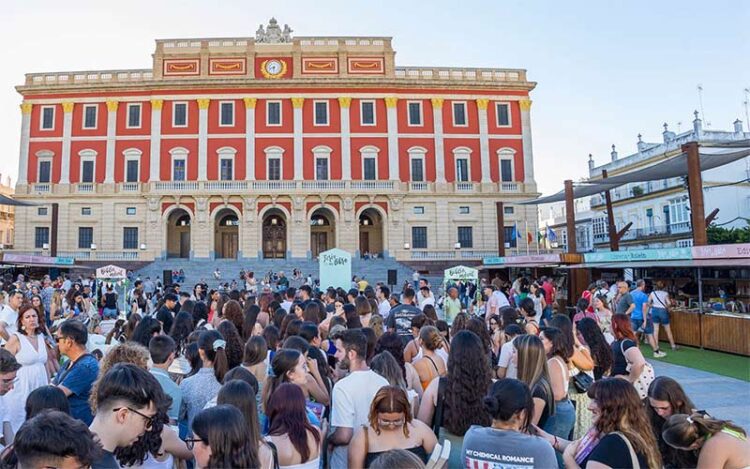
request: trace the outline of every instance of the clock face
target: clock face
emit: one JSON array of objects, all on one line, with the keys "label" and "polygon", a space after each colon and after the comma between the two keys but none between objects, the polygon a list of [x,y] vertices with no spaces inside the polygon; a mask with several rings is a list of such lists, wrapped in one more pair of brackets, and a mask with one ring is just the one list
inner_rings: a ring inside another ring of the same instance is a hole
[{"label": "clock face", "polygon": [[282,65],[280,61],[276,60],[269,60],[266,65],[266,70],[269,74],[274,75],[275,75],[279,74],[282,70]]}]

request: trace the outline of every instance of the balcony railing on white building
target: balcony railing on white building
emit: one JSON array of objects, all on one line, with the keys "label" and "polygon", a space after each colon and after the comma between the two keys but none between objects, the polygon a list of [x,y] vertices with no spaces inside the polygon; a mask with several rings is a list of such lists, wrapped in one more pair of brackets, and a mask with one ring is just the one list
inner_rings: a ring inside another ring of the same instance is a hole
[{"label": "balcony railing on white building", "polygon": [[203,187],[205,190],[220,191],[246,191],[248,187],[248,181],[208,181],[203,183]]},{"label": "balcony railing on white building", "polygon": [[[667,225],[660,225],[644,228],[630,228],[623,236],[622,241],[643,240],[651,238],[661,237],[673,235],[682,235],[691,231],[691,226],[689,222],[680,222]],[[604,243],[609,242],[609,233],[597,233],[593,235],[595,243]]]},{"label": "balcony railing on white building", "polygon": [[[653,181],[637,184],[630,184],[616,188],[610,191],[610,195],[613,202],[616,201],[640,197],[645,195],[670,189],[677,187],[682,187],[684,184],[682,178],[678,177],[664,180]],[[591,197],[591,206],[597,206],[604,205],[606,202],[604,195],[595,195]]]}]

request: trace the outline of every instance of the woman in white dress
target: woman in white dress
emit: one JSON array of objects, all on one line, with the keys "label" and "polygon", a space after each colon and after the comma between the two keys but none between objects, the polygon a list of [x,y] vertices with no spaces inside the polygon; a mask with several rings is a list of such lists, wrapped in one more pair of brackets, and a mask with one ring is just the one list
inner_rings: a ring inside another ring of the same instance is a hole
[{"label": "woman in white dress", "polygon": [[17,432],[21,425],[25,420],[24,410],[28,395],[34,390],[48,384],[48,377],[45,365],[47,361],[47,353],[43,329],[40,325],[37,312],[30,303],[24,303],[21,307],[17,325],[18,331],[10,337],[5,347],[10,352],[15,355],[16,359],[22,366],[17,373],[17,380],[13,389],[3,397],[8,416],[14,432]]}]

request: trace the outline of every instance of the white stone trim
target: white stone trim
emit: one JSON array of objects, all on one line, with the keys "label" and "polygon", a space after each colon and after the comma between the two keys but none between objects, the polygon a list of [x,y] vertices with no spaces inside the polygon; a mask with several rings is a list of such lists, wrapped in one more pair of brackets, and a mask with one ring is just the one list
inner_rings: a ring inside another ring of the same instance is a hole
[{"label": "white stone trim", "polygon": [[[326,127],[330,126],[331,117],[330,116],[330,105],[328,100],[323,100],[319,99],[317,100],[313,100],[313,127]],[[317,120],[317,108],[316,110],[318,104],[325,104],[326,110],[326,123],[318,123]]]},{"label": "white stone trim", "polygon": [[177,181],[174,177],[174,162],[177,160],[184,160],[185,164],[184,167],[185,177],[184,181],[189,181],[189,170],[188,172],[189,160],[188,156],[190,151],[183,147],[174,147],[167,152],[171,155],[170,170],[170,181]]},{"label": "white stone trim", "polygon": [[117,115],[117,110],[108,110],[107,114],[106,145],[105,176],[104,183],[114,183],[115,179],[115,155],[116,137]]},{"label": "white stone trim", "polygon": [[[36,151],[35,155],[37,159],[37,173],[36,183],[52,183],[53,179],[54,157],[54,153],[49,150],[41,150],[37,152]],[[43,162],[48,162],[50,166],[49,177],[49,181],[43,182],[39,180],[41,164]]]},{"label": "white stone trim", "polygon": [[30,131],[31,117],[31,112],[26,113],[22,113],[22,117],[21,134],[19,152],[19,168],[17,185],[26,185],[28,182],[28,164]]},{"label": "white stone trim", "polygon": [[379,180],[379,170],[378,166],[379,154],[380,150],[378,147],[371,145],[367,145],[359,148],[360,154],[361,166],[362,170],[361,172],[362,174],[361,179],[366,181],[365,176],[365,159],[375,159],[375,181]]},{"label": "white stone trim", "polygon": [[[265,101],[266,111],[266,127],[281,127],[283,124],[283,100],[279,99],[269,99]],[[269,106],[271,103],[275,103],[279,105],[279,123],[273,124],[269,122]]]},{"label": "white stone trim", "polygon": [[324,145],[319,145],[313,148],[312,147],[313,159],[313,180],[319,180],[317,177],[317,163],[318,159],[325,159],[327,162],[327,176],[325,180],[331,180],[331,154],[333,150],[329,147]]},{"label": "white stone trim", "polygon": [[[241,99],[248,97],[254,97],[258,99],[279,100],[290,99],[290,93],[261,93],[250,96],[246,93],[226,93],[204,94],[175,94],[118,96],[114,94],[110,98],[92,97],[86,97],[76,98],[76,104],[89,103],[103,103],[114,97],[121,102],[147,101],[151,99],[161,99],[165,101],[177,101],[182,102],[202,98],[208,98],[212,100]],[[353,88],[352,93],[347,92],[345,96],[355,99],[381,99],[392,96],[402,100],[420,100],[429,99],[436,96],[433,92],[423,94],[413,93],[396,93],[392,92],[372,93],[356,93]],[[528,99],[528,96],[499,94],[483,94],[471,93],[461,94],[441,93],[439,97],[448,100],[472,100],[484,98],[494,101],[516,102],[522,100]],[[294,97],[301,97],[307,99],[336,99],[344,95],[340,93],[319,93],[305,92],[303,93],[294,93]],[[39,105],[58,104],[70,101],[69,98],[36,98],[24,100],[26,102]]]},{"label": "white stone trim", "polygon": [[[190,109],[189,102],[184,100],[186,97],[182,97],[183,100],[175,101],[172,102],[172,128],[187,128],[189,125],[189,119]],[[176,113],[175,111],[178,104],[184,104],[186,109],[185,116],[185,125],[176,125],[175,122]]]},{"label": "white stone trim", "polygon": [[293,129],[294,133],[293,137],[294,157],[294,180],[303,180],[303,108],[299,107],[293,109]]},{"label": "white stone trim", "polygon": [[[508,147],[504,147],[497,150],[496,153],[498,156],[498,178],[499,182],[512,182],[516,180],[515,158],[516,150],[512,148]],[[502,166],[500,161],[505,159],[511,161],[511,181],[503,181],[502,176]]]},{"label": "white stone trim", "polygon": [[[78,152],[79,160],[79,183],[96,183],[96,167],[97,152],[92,149],[83,149]],[[83,172],[84,162],[93,162],[92,175],[92,181],[83,181]]]},{"label": "white stone trim", "polygon": [[[128,129],[141,129],[143,125],[143,106],[141,102],[130,102],[126,103],[125,128]],[[130,126],[130,117],[131,109],[137,107],[138,107],[138,112],[139,120],[138,118],[139,126]]]},{"label": "white stone trim", "polygon": [[222,147],[217,150],[218,176],[218,180],[223,180],[221,177],[221,164],[222,160],[232,160],[232,172],[230,180],[231,181],[235,180],[236,166],[235,158],[237,151],[234,147]]},{"label": "white stone trim", "polygon": [[62,161],[61,168],[61,173],[60,184],[70,184],[70,157],[71,145],[72,123],[73,111],[69,112],[64,112],[62,145],[61,160]]},{"label": "white stone trim", "polygon": [[[496,120],[495,125],[499,128],[508,128],[512,127],[513,123],[511,108],[512,110],[511,101],[494,101],[495,110],[495,114]],[[505,105],[508,109],[508,125],[500,125],[499,118],[500,114],[498,111],[499,105]]]},{"label": "white stone trim", "polygon": [[[84,104],[82,107],[82,118],[81,125],[82,129],[87,130],[96,130],[98,127],[98,116],[99,104]],[[87,109],[91,108],[95,109],[94,110],[94,126],[86,126],[86,115]]]},{"label": "white stone trim", "polygon": [[478,126],[480,142],[480,160],[482,177],[481,178],[481,183],[487,183],[491,182],[489,139],[491,138],[489,134],[488,125],[488,109],[478,109]]},{"label": "white stone trim", "polygon": [[199,122],[198,145],[198,181],[207,181],[207,154],[208,132],[208,108],[204,109],[199,109]]},{"label": "white stone trim", "polygon": [[[294,138],[294,133],[254,133],[255,138]],[[521,134],[491,134],[487,136],[491,140],[520,140],[523,138]],[[243,133],[212,133],[207,135],[209,139],[224,138],[245,138],[247,135]],[[388,133],[374,133],[350,133],[350,138],[388,138]],[[480,139],[479,134],[466,134],[444,133],[444,139]],[[303,138],[339,138],[342,133],[303,133]],[[397,138],[434,138],[434,133],[396,133]],[[149,140],[150,134],[143,134],[135,135],[117,135],[117,141],[132,140]],[[198,138],[198,134],[162,134],[160,138],[167,139],[181,139]],[[106,140],[106,136],[76,136],[71,138],[71,141],[102,141]],[[35,143],[40,142],[48,143],[62,141],[62,137],[32,137],[28,140]]]},{"label": "white stone trim", "polygon": [[446,182],[445,175],[445,154],[443,130],[442,109],[436,109],[433,107],[434,140],[435,150],[436,174],[436,183],[442,183]]},{"label": "white stone trim", "polygon": [[255,170],[255,140],[256,136],[255,119],[255,106],[251,107],[246,106],[245,110],[246,124],[246,128],[244,136],[245,140],[246,162],[246,180],[250,181],[256,179]]},{"label": "white stone trim", "polygon": [[[162,110],[152,105],[151,108],[151,122],[150,147],[150,158],[149,181],[160,181],[160,169],[161,151],[161,122]],[[170,172],[169,179],[171,181],[173,168],[170,165]]]},{"label": "white stone trim", "polygon": [[[123,182],[140,182],[141,178],[141,162],[142,150],[135,148],[128,148],[122,152],[124,159],[124,167]],[[137,160],[138,164],[138,171],[136,177],[136,181],[127,181],[128,167],[128,162]]]},{"label": "white stone trim", "polygon": [[342,180],[351,180],[351,145],[350,122],[350,106],[340,106],[341,147],[341,156]]},{"label": "white stone trim", "polygon": [[[40,107],[39,122],[39,131],[55,131],[56,110],[56,106],[52,105],[43,105]],[[52,109],[52,127],[48,128],[43,127],[44,117],[44,109]],[[64,102],[61,99],[59,102],[60,103]],[[25,102],[34,102],[32,100]]]},{"label": "white stone trim", "polygon": [[530,110],[525,110],[521,109],[521,121],[522,143],[524,167],[524,184],[534,184],[533,154],[530,116]]},{"label": "white stone trim", "polygon": [[[457,101],[451,101],[450,104],[451,108],[452,124],[453,127],[469,127],[469,122],[468,105],[466,101],[455,100]],[[462,105],[464,109],[464,124],[457,124],[456,122],[455,105],[459,104]]]},{"label": "white stone trim", "polygon": [[276,146],[265,147],[264,151],[266,158],[265,164],[266,168],[266,180],[277,180],[275,179],[270,179],[270,159],[279,159],[280,177],[279,181],[284,179],[283,162],[283,154],[285,150],[283,148]]},{"label": "white stone trim", "polygon": [[[411,100],[406,100],[406,123],[407,127],[419,127],[424,126],[424,104],[422,100]],[[410,104],[419,104],[419,124],[412,124],[410,117]]]},{"label": "white stone trim", "polygon": [[[236,116],[235,114],[236,110],[235,101],[229,100],[223,100],[218,102],[218,127],[234,127],[236,124]],[[231,124],[222,124],[222,109],[224,104],[231,104],[232,109],[231,112]]]},{"label": "white stone trim", "polygon": [[[367,127],[372,127],[377,126],[377,101],[374,99],[359,99],[360,113],[360,126]],[[373,108],[373,123],[364,123],[363,117],[364,113],[363,112],[363,103],[371,103]]]},{"label": "white stone trim", "polygon": [[[455,182],[472,182],[471,161],[471,156],[472,150],[467,147],[457,147],[453,149],[454,163],[455,178]],[[458,175],[458,166],[457,161],[460,159],[465,159],[467,162],[467,179],[464,181],[459,180]]]},{"label": "white stone trim", "polygon": [[[426,167],[426,158],[427,150],[423,147],[417,146],[413,146],[407,150],[409,161],[409,181],[416,182],[430,182],[427,176]],[[422,176],[423,176],[421,181],[416,181],[413,179],[412,168],[412,160],[417,159],[421,160],[422,170]]]}]

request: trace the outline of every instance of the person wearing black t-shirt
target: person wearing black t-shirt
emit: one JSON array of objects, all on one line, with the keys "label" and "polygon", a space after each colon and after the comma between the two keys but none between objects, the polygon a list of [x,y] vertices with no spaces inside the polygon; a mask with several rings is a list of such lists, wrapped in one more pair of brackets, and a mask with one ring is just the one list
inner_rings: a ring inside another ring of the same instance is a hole
[{"label": "person wearing black t-shirt", "polygon": [[392,308],[388,317],[386,325],[390,332],[396,332],[401,338],[405,346],[413,338],[412,334],[411,323],[412,319],[417,315],[422,313],[421,310],[413,305],[415,294],[414,290],[410,288],[406,288],[403,293],[403,303],[399,304]]}]

